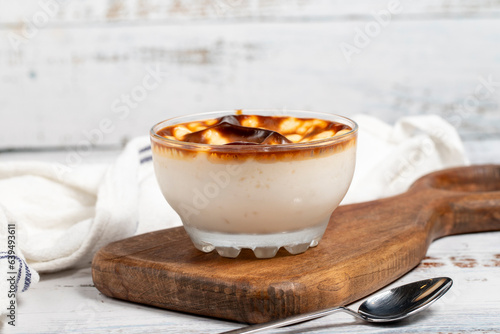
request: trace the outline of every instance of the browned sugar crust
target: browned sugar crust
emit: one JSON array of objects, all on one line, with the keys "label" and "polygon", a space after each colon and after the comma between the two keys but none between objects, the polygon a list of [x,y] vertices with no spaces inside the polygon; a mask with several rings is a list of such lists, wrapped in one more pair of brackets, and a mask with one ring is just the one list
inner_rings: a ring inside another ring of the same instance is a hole
[{"label": "browned sugar crust", "polygon": [[[208,159],[214,162],[245,161],[252,158],[264,162],[309,159],[334,154],[354,145],[356,141],[356,133],[352,133],[352,128],[347,125],[341,123],[319,119],[281,116],[241,115],[236,114],[213,119],[178,124],[165,127],[155,133],[161,137],[169,139],[152,138],[152,148],[156,153],[174,158],[191,158],[198,154],[206,154]],[[351,135],[341,136],[350,132]]]},{"label": "browned sugar crust", "polygon": [[300,118],[284,116],[238,115],[230,115],[218,118],[178,124],[166,127],[156,132],[160,136],[181,141],[215,145],[240,144],[254,144],[277,145],[292,143],[301,143],[324,139],[344,134],[352,130],[349,126],[341,123],[319,119],[309,118]]}]

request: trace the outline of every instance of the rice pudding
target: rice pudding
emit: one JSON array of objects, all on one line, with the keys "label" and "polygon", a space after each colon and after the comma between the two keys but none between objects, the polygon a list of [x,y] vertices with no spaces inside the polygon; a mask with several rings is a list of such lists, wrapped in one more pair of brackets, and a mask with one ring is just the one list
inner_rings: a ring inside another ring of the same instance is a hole
[{"label": "rice pudding", "polygon": [[180,215],[184,226],[195,246],[206,253],[216,249],[221,256],[236,257],[242,248],[251,248],[259,258],[273,257],[281,246],[293,254],[300,253],[319,243],[332,213],[342,200],[351,182],[355,164],[357,125],[349,119],[330,114],[300,111],[286,111],[286,115],[280,115],[280,111],[234,111],[201,114],[170,119],[154,126],[151,132],[153,159],[156,176],[164,196],[173,209]]}]

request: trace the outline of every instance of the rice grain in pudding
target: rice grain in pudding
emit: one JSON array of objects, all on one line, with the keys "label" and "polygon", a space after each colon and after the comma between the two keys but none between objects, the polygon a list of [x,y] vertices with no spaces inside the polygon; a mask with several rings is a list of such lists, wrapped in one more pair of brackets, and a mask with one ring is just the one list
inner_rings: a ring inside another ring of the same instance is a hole
[{"label": "rice grain in pudding", "polygon": [[336,121],[337,115],[329,119],[316,118],[317,114],[324,116],[329,114],[312,113],[314,117],[298,117],[308,112],[301,112],[297,115],[232,114],[227,112],[217,117],[167,124],[160,123],[153,129],[152,142],[153,158],[156,176],[165,198],[181,217],[184,226],[197,248],[207,252],[215,249],[223,256],[233,257],[238,255],[241,248],[251,248],[258,257],[272,257],[281,246],[293,254],[305,251],[308,247],[317,245],[335,208],[339,205],[350,184],[354,170],[356,146],[356,134],[355,123]]}]

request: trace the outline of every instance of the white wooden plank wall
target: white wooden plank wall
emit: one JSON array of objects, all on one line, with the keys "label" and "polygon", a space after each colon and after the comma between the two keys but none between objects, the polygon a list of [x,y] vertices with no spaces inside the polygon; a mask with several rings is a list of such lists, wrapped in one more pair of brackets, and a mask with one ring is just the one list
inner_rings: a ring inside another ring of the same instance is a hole
[{"label": "white wooden plank wall", "polygon": [[[0,0],[0,150],[31,147],[66,147],[91,143],[98,145],[118,145],[127,139],[147,133],[154,122],[176,115],[215,110],[241,108],[274,108],[307,109],[345,114],[368,113],[390,122],[404,115],[435,113],[442,116],[456,126],[465,141],[500,139],[500,2],[491,0],[442,0],[438,1],[384,0],[368,1],[280,0],[125,0]],[[392,9],[394,14],[383,24],[378,23],[373,14]]]}]

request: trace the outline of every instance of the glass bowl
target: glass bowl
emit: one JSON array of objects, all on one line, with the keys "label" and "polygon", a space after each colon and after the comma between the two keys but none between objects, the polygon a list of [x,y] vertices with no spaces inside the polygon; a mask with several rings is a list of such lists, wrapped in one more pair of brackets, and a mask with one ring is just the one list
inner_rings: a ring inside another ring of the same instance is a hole
[{"label": "glass bowl", "polygon": [[[223,257],[237,257],[242,248],[252,249],[257,258],[273,258],[281,246],[292,254],[298,254],[318,245],[333,212],[345,195],[351,182],[355,166],[357,134],[357,123],[347,118],[332,114],[308,111],[280,110],[243,110],[210,112],[172,118],[154,125],[150,133],[155,174],[164,197],[181,218],[184,227],[196,248],[204,252],[216,251]],[[237,113],[246,115],[285,116],[301,118],[311,118],[338,122],[349,126],[351,130],[341,135],[309,142],[274,145],[214,145],[179,141],[158,135],[158,131],[168,126],[183,123],[217,118]]]}]

